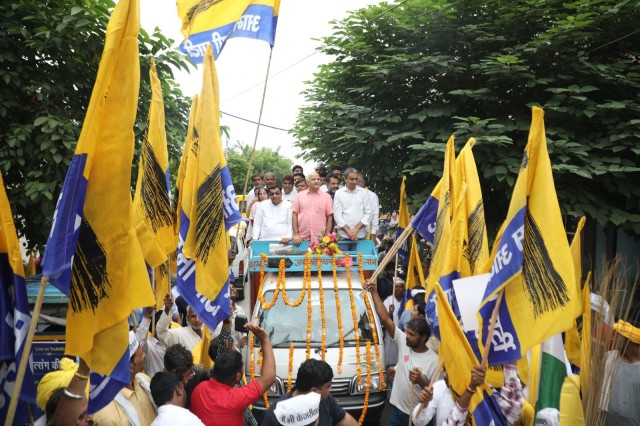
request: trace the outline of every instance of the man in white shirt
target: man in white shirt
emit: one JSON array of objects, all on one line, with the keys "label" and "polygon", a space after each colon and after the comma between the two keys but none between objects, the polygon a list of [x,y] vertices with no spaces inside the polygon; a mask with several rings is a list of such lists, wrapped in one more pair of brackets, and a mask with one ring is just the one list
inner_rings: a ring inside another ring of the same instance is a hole
[{"label": "man in white shirt", "polygon": [[185,408],[186,400],[186,394],[184,385],[179,376],[173,372],[161,371],[153,376],[150,386],[152,396],[155,403],[158,408],[158,415],[151,425],[154,426],[205,426],[198,417]]},{"label": "man in white shirt", "polygon": [[164,298],[165,307],[156,325],[158,338],[167,348],[179,343],[186,347],[190,352],[202,340],[202,328],[203,324],[201,319],[196,314],[192,307],[187,306],[187,326],[175,329],[169,329],[170,321],[169,315],[174,303],[173,296],[169,294]]},{"label": "man in white shirt", "polygon": [[413,319],[407,324],[406,334],[396,326],[379,296],[375,284],[368,283],[364,286],[371,292],[376,310],[380,320],[398,347],[398,358],[395,370],[395,376],[390,399],[391,409],[388,422],[388,426],[403,426],[408,424],[410,414],[414,407],[411,404],[411,400],[415,404],[419,399],[419,394],[422,389],[427,386],[437,367],[438,359],[437,355],[427,347],[427,342],[431,334],[429,327],[425,320],[419,318]]},{"label": "man in white shirt", "polygon": [[260,173],[255,173],[252,177],[252,181],[254,186],[252,189],[247,191],[247,200],[246,206],[247,213],[249,210],[252,202],[255,197],[255,189],[260,188],[264,186],[264,182],[263,177]]},{"label": "man in white shirt", "polygon": [[149,331],[151,323],[151,316],[153,315],[154,307],[148,307],[145,311],[144,316],[140,322],[136,331],[136,337],[146,354],[144,371],[148,376],[152,377],[158,372],[164,370],[164,357],[166,350],[166,346],[156,338],[155,332],[149,337]]},{"label": "man in white shirt", "polygon": [[371,217],[371,205],[369,197],[363,188],[357,186],[358,176],[358,171],[352,167],[345,170],[345,179],[346,187],[339,189],[334,196],[333,216],[340,236],[345,239],[355,242],[366,237],[366,226],[370,223]]},{"label": "man in white shirt", "polygon": [[[391,317],[397,328],[400,324],[400,319],[403,310],[401,307],[404,301],[405,287],[405,282],[401,277],[394,276],[392,280],[393,282],[393,293],[384,300],[383,303],[385,308]],[[393,338],[387,328],[384,333],[385,351],[385,358],[388,366],[396,364],[398,355],[398,348]]]},{"label": "man in white shirt", "polygon": [[293,202],[294,197],[297,195],[297,191],[294,187],[294,180],[292,175],[285,175],[282,179],[282,197],[283,201]]},{"label": "man in white shirt", "polygon": [[260,207],[257,211],[253,226],[253,240],[272,240],[279,241],[283,244],[288,243],[292,237],[292,216],[291,203],[282,200],[282,192],[280,187],[276,185],[269,188],[269,199],[261,202]]},{"label": "man in white shirt", "polygon": [[357,183],[359,187],[364,188],[368,195],[369,195],[371,207],[371,219],[367,227],[367,238],[376,241],[379,224],[379,214],[380,208],[379,199],[377,195],[372,191],[366,188],[366,180],[361,172],[358,175],[358,181]]}]

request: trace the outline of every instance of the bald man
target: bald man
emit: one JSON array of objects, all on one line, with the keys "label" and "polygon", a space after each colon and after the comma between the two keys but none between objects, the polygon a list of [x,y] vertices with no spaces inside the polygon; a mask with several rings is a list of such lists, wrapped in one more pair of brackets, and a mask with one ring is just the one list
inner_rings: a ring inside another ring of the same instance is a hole
[{"label": "bald man", "polygon": [[319,190],[322,183],[322,179],[318,173],[314,172],[308,175],[307,180],[309,188],[298,193],[293,202],[292,209],[293,213],[292,217],[293,239],[295,245],[299,245],[301,241],[316,238],[324,232],[328,234],[332,229],[333,199],[326,193]]}]

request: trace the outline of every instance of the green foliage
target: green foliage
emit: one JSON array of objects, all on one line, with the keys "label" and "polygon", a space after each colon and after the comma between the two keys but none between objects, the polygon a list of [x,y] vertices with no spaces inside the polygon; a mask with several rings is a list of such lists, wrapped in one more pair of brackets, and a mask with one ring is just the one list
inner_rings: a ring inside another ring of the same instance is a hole
[{"label": "green foliage", "polygon": [[526,141],[531,117],[530,106],[539,104],[544,110],[549,148],[560,205],[569,216],[589,215],[603,225],[610,222],[637,236],[640,231],[640,193],[640,148],[640,33],[636,32],[640,16],[640,3],[614,0],[538,1],[471,1],[411,0],[384,14],[393,4],[386,3],[353,12],[346,20],[334,24],[334,35],[324,38],[321,51],[336,58],[321,68],[305,93],[310,106],[301,110],[294,133],[307,158],[352,165],[368,174],[370,183],[388,209],[396,208],[401,175],[408,174],[407,190],[416,209],[425,200],[442,173],[444,146],[449,136],[455,133],[457,150],[472,136],[478,139],[474,152],[479,169],[489,229],[495,230],[504,219]]},{"label": "green foliage", "polygon": [[[33,0],[11,0],[0,3],[0,171],[4,177],[19,233],[27,237],[31,248],[41,248],[46,240],[58,196],[80,132],[93,87],[103,47],[107,23],[114,4],[113,0],[53,0],[45,2]],[[171,49],[172,41],[167,39],[156,29],[153,35],[141,30],[139,40],[141,60],[141,81],[138,114],[135,131],[138,142],[145,131],[151,93],[148,74],[152,55],[156,58],[157,68],[163,86],[170,160],[173,171],[180,159],[180,148],[184,142],[190,102],[182,94],[173,80],[172,68],[188,69],[188,64],[178,52]],[[138,175],[134,168],[132,180]]]},{"label": "green foliage", "polygon": [[[252,167],[251,175],[258,173],[264,174],[268,172],[272,172],[276,175],[277,183],[281,183],[283,175],[291,174],[292,160],[285,157],[279,152],[279,148],[275,150],[268,148],[262,148],[255,151]],[[251,146],[237,143],[226,151],[227,162],[236,194],[241,195],[244,188],[248,165],[251,154]],[[247,190],[248,192],[253,187],[250,175]]]}]

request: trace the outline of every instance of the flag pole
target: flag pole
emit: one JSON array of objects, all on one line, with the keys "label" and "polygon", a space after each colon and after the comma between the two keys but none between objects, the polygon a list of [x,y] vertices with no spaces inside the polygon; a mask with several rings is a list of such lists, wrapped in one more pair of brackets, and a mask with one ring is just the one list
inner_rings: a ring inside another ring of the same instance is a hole
[{"label": "flag pole", "polygon": [[[396,240],[394,243],[371,276],[368,281],[370,282],[374,282],[380,274],[384,270],[386,266],[394,257],[402,245],[409,237],[414,231],[413,225],[409,224]],[[361,294],[362,298],[367,290],[365,288]]]},{"label": "flag pole", "polygon": [[[429,386],[433,386],[441,372],[444,367],[444,357],[440,357],[437,367],[432,376],[430,380]],[[426,407],[427,403],[423,402],[422,402],[418,411],[416,414],[416,417],[419,417],[421,413]]]},{"label": "flag pole", "polygon": [[499,292],[490,320],[488,333],[482,360],[481,365],[486,368],[488,361],[488,357],[497,320],[497,317],[501,303],[503,299],[504,293],[504,289]]},{"label": "flag pole", "polygon": [[11,426],[13,422],[26,370],[26,369],[31,351],[32,344],[43,301],[45,288],[48,282],[48,277],[44,275],[41,279],[37,297],[32,316],[31,321],[22,354],[16,377],[15,385],[13,389],[8,411],[8,416],[5,421],[4,426]]},{"label": "flag pole", "polygon": [[[269,56],[267,67],[261,102],[254,140],[249,162],[243,190],[243,195],[245,202],[245,211],[248,206],[247,201],[247,191],[248,183],[250,175],[258,138],[264,106],[269,76],[273,50],[273,46],[271,46]],[[236,245],[235,250],[237,254],[238,251],[239,238],[236,238]]]}]

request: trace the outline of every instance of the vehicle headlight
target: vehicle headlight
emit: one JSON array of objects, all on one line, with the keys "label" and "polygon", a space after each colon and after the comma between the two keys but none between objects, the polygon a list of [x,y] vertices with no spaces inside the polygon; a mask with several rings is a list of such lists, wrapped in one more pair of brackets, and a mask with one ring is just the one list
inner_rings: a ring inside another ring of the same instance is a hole
[{"label": "vehicle headlight", "polygon": [[[361,384],[357,384],[357,376],[352,379],[351,394],[366,394],[366,383],[367,381],[366,374],[361,374]],[[381,386],[380,375],[377,373],[372,373],[370,376],[370,385],[369,392],[376,392],[381,391]]]},{"label": "vehicle headlight", "polygon": [[280,396],[284,394],[283,389],[283,384],[282,380],[278,377],[276,377],[276,378],[272,385],[268,388],[266,392],[268,396]]}]

